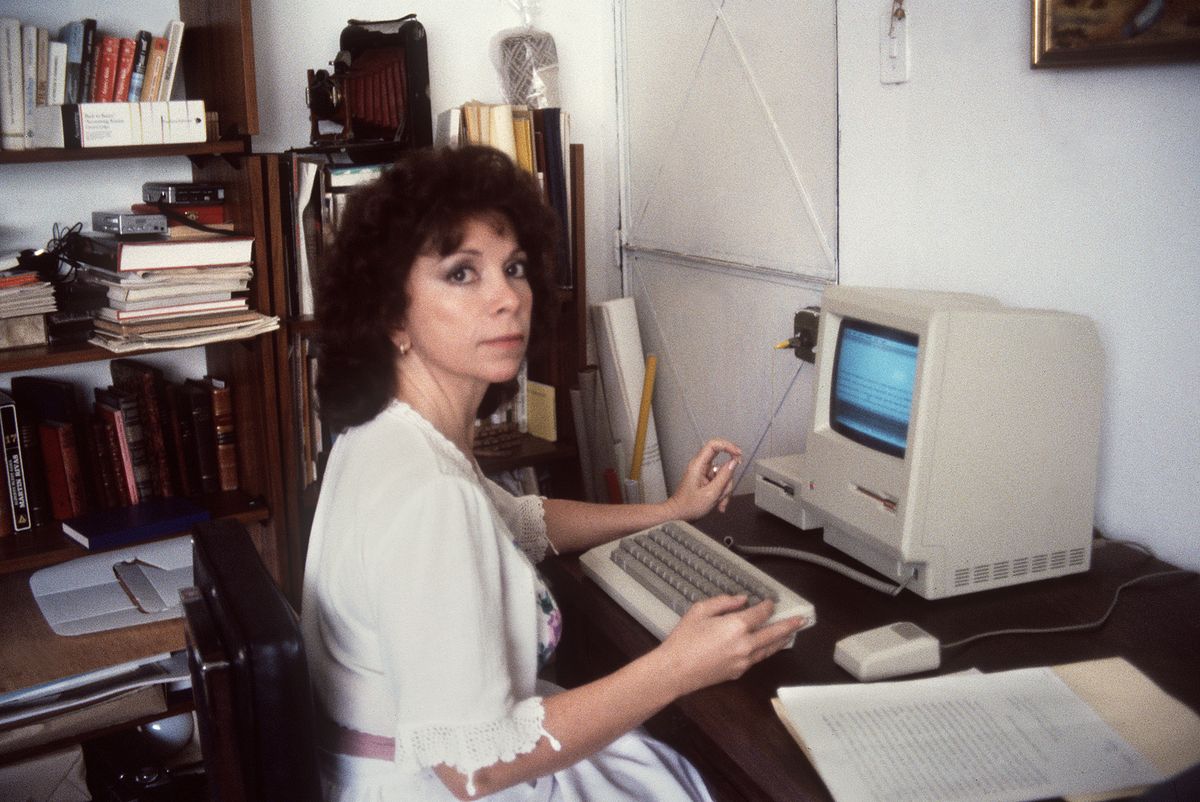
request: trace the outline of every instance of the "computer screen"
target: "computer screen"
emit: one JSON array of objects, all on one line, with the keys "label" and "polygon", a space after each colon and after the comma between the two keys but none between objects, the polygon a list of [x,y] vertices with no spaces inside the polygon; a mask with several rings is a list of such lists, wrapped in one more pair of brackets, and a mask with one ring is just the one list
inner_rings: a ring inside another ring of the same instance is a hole
[{"label": "computer screen", "polygon": [[805,423],[805,452],[757,461],[755,468],[757,504],[804,529],[822,528],[825,541],[924,597],[936,598],[1086,570],[1089,566],[1099,445],[1103,357],[1096,326],[1088,318],[1067,312],[1014,307],[978,295],[875,288],[830,287],[822,300],[815,368],[813,417]]},{"label": "computer screen", "polygon": [[912,396],[917,360],[917,337],[911,334],[862,321],[847,320],[839,329],[831,393],[831,424],[835,430],[855,441],[898,457],[904,457],[912,405]]}]

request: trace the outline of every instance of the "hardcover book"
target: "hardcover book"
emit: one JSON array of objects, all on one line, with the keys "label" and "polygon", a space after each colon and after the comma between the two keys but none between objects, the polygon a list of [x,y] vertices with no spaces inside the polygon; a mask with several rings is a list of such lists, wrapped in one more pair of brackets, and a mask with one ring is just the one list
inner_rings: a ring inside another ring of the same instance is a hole
[{"label": "hardcover book", "polygon": [[80,78],[76,103],[85,103],[91,100],[94,81],[95,49],[98,36],[96,20],[92,18],[84,18],[82,24]]},{"label": "hardcover book", "polygon": [[92,94],[89,99],[93,102],[102,103],[112,102],[115,98],[114,94],[118,67],[118,59],[121,41],[118,36],[102,35],[99,40],[96,50],[95,76]]},{"label": "hardcover book", "polygon": [[149,498],[154,495],[151,462],[147,442],[147,434],[143,423],[136,393],[111,386],[107,388],[96,388],[94,392],[98,407],[104,406],[120,408],[124,429],[124,435],[128,448],[136,491],[135,501]]},{"label": "hardcover book", "polygon": [[168,449],[174,454],[176,463],[176,475],[179,479],[179,486],[182,495],[189,496],[199,495],[202,491],[200,480],[199,458],[194,428],[191,423],[191,413],[190,406],[184,397],[183,385],[171,382],[166,384],[167,423]]},{"label": "hardcover book", "polygon": [[[11,379],[12,395],[36,427],[46,423],[69,424],[74,443],[59,447],[63,449],[72,447],[85,475],[90,474],[99,467],[92,459],[86,433],[86,419],[77,388],[71,382],[42,376],[18,375]],[[50,503],[53,508],[53,488],[51,488]],[[44,440],[39,437],[39,453]],[[49,468],[49,463],[43,460],[44,467]]]},{"label": "hardcover book", "polygon": [[32,518],[29,507],[26,491],[24,456],[22,451],[16,404],[12,397],[6,393],[0,391],[0,440],[3,444],[9,506],[13,531],[18,532],[26,531],[32,528]]},{"label": "hardcover book", "polygon": [[113,88],[112,100],[116,102],[129,102],[130,83],[133,72],[135,55],[137,44],[133,38],[123,37],[118,40],[118,48],[116,60],[116,67]]},{"label": "hardcover book", "polygon": [[211,434],[216,460],[218,488],[223,491],[237,490],[239,486],[238,469],[238,451],[231,389],[225,381],[207,376],[201,380],[189,380],[189,382],[204,389],[209,396],[211,409]]},{"label": "hardcover book", "polygon": [[[96,413],[103,424],[108,455],[114,476],[120,505],[136,504],[140,499],[125,425],[124,412],[121,405],[105,403],[98,400],[95,406]],[[102,393],[101,388],[96,388],[97,393]]]},{"label": "hardcover book", "polygon": [[161,370],[153,366],[130,359],[115,359],[109,364],[115,386],[136,396],[145,435],[154,495],[165,497],[175,495],[172,473],[173,455],[169,454],[165,422],[166,404],[164,396],[165,381]]},{"label": "hardcover book", "polygon": [[181,386],[179,394],[181,422],[181,426],[191,431],[196,454],[200,489],[204,493],[214,493],[220,491],[220,482],[217,455],[216,435],[213,423],[213,412],[211,396],[207,389],[195,380],[188,380]]},{"label": "hardcover book", "polygon": [[247,303],[246,298],[235,298],[226,300],[176,304],[168,300],[150,302],[155,305],[143,308],[124,310],[104,307],[96,311],[98,318],[120,323],[140,320],[170,318],[208,314],[214,312],[224,312],[246,309]]},{"label": "hardcover book", "polygon": [[90,550],[103,550],[185,532],[193,525],[211,519],[208,510],[185,498],[174,497],[151,499],[132,505],[97,511],[61,522],[63,533]]},{"label": "hardcover book", "polygon": [[64,25],[60,32],[60,38],[66,43],[66,60],[64,98],[61,102],[71,104],[79,103],[80,98],[82,53],[84,30],[83,21],[73,21]]},{"label": "hardcover book", "polygon": [[144,85],[152,37],[148,31],[140,30],[133,39],[134,46],[127,101],[132,102],[139,102],[142,98],[142,92]]},{"label": "hardcover book", "polygon": [[72,255],[87,264],[115,271],[148,271],[166,269],[247,264],[252,261],[254,238],[250,236],[227,236],[215,235],[207,238],[187,240],[122,240],[94,232],[86,232],[77,238],[78,246]]},{"label": "hardcover book", "polygon": [[47,421],[39,424],[39,432],[52,513],[55,520],[63,520],[83,515],[87,510],[86,495],[82,470],[76,444],[76,439],[73,424],[59,421]]}]

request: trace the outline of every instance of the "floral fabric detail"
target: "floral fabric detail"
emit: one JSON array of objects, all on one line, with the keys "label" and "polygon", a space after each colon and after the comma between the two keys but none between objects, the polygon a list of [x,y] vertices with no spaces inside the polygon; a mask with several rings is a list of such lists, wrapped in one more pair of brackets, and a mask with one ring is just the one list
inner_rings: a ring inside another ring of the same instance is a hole
[{"label": "floral fabric detail", "polygon": [[562,636],[562,618],[561,613],[552,595],[539,575],[536,581],[536,601],[538,608],[538,670],[541,671],[548,663]]}]

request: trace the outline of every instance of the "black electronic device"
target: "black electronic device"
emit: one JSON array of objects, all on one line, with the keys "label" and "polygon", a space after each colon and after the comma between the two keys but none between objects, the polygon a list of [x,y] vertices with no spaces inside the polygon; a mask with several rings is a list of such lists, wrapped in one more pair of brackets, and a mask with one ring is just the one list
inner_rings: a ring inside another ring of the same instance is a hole
[{"label": "black electronic device", "polygon": [[142,199],[146,203],[187,204],[198,205],[223,203],[225,199],[225,190],[223,186],[215,184],[176,182],[145,182],[142,188]]},{"label": "black electronic device", "polygon": [[168,221],[164,214],[111,211],[93,211],[92,216],[92,227],[94,231],[109,233],[119,237],[141,237],[166,236],[168,232]]}]

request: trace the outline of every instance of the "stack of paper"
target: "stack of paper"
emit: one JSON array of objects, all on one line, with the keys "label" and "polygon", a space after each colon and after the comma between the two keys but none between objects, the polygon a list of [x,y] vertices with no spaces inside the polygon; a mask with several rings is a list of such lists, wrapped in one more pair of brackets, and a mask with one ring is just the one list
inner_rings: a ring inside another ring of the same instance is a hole
[{"label": "stack of paper", "polygon": [[987,674],[961,674],[898,682],[781,688],[775,701],[777,713],[838,801],[907,800],[926,802],[1027,800],[1064,796],[1086,796],[1091,799],[1128,795],[1177,773],[1200,760],[1200,717],[1164,692],[1123,658],[1112,658],[1049,668],[1025,669]]},{"label": "stack of paper", "polygon": [[279,319],[248,310],[245,294],[253,274],[250,264],[122,273],[95,267],[88,267],[84,281],[107,288],[105,305],[97,310],[91,342],[116,352],[156,348],[175,348],[254,336],[279,328]]}]

